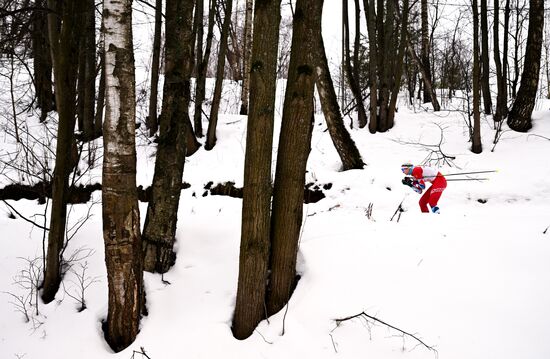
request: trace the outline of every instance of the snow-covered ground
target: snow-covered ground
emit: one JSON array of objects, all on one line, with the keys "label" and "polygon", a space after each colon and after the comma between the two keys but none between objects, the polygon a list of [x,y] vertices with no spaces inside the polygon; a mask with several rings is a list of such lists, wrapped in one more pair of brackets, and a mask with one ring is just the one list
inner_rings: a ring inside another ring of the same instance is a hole
[{"label": "snow-covered ground", "polygon": [[[332,185],[321,201],[305,205],[298,263],[301,278],[287,308],[262,323],[251,337],[241,342],[233,338],[230,329],[237,287],[241,210],[241,200],[223,196],[203,196],[205,183],[231,181],[242,187],[246,117],[228,114],[220,115],[217,135],[218,143],[212,152],[201,149],[186,161],[184,179],[192,187],[182,191],[176,245],[177,263],[165,276],[144,274],[149,315],[143,318],[137,340],[125,350],[115,355],[104,341],[101,324],[107,313],[107,286],[102,233],[100,193],[94,193],[94,204],[72,206],[69,219],[72,238],[64,256],[75,259],[54,302],[46,305],[30,297],[29,282],[41,274],[44,232],[26,221],[5,204],[0,202],[0,357],[33,359],[56,358],[145,358],[156,359],[179,358],[369,358],[514,359],[546,359],[550,357],[550,165],[550,103],[541,99],[537,104],[532,130],[526,134],[505,130],[494,150],[492,119],[482,119],[483,154],[475,155],[469,150],[468,131],[462,112],[442,111],[438,113],[408,107],[402,99],[395,126],[387,133],[371,135],[367,129],[349,129],[367,165],[363,170],[340,171],[340,163],[321,114],[317,114],[306,181]],[[439,202],[441,215],[419,213],[418,195],[401,184],[400,164],[435,159],[436,151],[455,158],[441,168],[442,174],[495,169],[499,172],[470,176],[489,178],[485,181],[452,181]],[[140,134],[138,144],[138,184],[148,186],[154,173],[154,147]],[[138,87],[147,87],[148,34],[136,37],[136,63]],[[25,217],[43,226],[47,208],[32,201],[7,202]],[[363,313],[413,335],[437,351],[429,350],[413,338],[383,324],[359,318],[337,324],[335,320]],[[0,147],[4,162],[22,148],[13,146],[13,136],[3,135]],[[238,108],[235,84],[225,88],[223,109]],[[273,165],[275,169],[276,149],[282,102],[282,85],[278,96]],[[21,178],[3,164],[0,180],[2,186]],[[81,183],[93,183],[102,179],[99,166],[82,176]],[[34,147],[38,158],[48,157],[50,169],[52,156],[47,144]],[[29,114],[30,133],[46,132]],[[86,309],[79,312],[80,284],[84,282]],[[10,128],[10,108],[4,108],[1,121]],[[405,211],[390,220],[401,202]],[[146,204],[141,203],[141,220],[145,217]],[[137,115],[143,120],[144,108]]]},{"label": "snow-covered ground", "polygon": [[[339,172],[340,164],[321,115],[317,116],[306,180],[333,184],[322,201],[306,205],[299,254],[301,279],[287,309],[259,325],[256,332],[246,341],[234,340],[230,328],[237,286],[241,199],[203,194],[205,183],[231,180],[242,186],[246,117],[229,115],[220,117],[217,146],[209,153],[202,148],[186,162],[184,178],[192,187],[182,192],[179,215],[176,266],[163,277],[172,284],[163,283],[160,275],[145,274],[149,315],[143,319],[141,331],[133,345],[123,352],[114,355],[102,339],[101,322],[107,311],[107,287],[103,251],[100,203],[91,207],[91,216],[71,240],[66,256],[83,249],[93,250],[93,254],[75,263],[54,303],[27,308],[30,322],[17,309],[17,299],[30,293],[22,285],[28,277],[29,262],[42,255],[43,232],[24,220],[7,218],[11,210],[1,203],[0,268],[0,348],[5,358],[131,358],[134,351],[144,350],[150,358],[347,358],[370,357],[395,358],[432,358],[437,356],[413,339],[383,325],[357,318],[337,325],[335,320],[364,312],[413,335],[437,350],[438,358],[548,358],[550,354],[550,289],[550,232],[550,164],[547,157],[550,146],[550,112],[544,100],[538,104],[531,133],[505,132],[492,153],[492,121],[482,120],[484,153],[477,155],[470,152],[464,119],[460,113],[417,111],[401,105],[394,128],[386,133],[373,135],[356,128],[350,131],[367,165],[363,170]],[[440,140],[443,153],[454,158],[455,167],[443,166],[442,173],[495,169],[499,172],[471,177],[491,178],[486,181],[450,182],[440,201],[441,215],[421,214],[417,205],[418,195],[401,184],[400,164],[407,161],[422,162]],[[45,207],[31,200],[9,203],[26,216],[42,224]],[[150,178],[153,167],[150,148],[140,145],[139,178]],[[85,265],[84,281],[91,284],[85,291],[86,309],[79,313],[75,297]],[[75,223],[89,211],[89,205],[74,205],[70,223]],[[405,212],[390,221],[402,199]],[[372,204],[372,216],[367,216],[368,205]],[[142,221],[147,206],[142,204]]]}]

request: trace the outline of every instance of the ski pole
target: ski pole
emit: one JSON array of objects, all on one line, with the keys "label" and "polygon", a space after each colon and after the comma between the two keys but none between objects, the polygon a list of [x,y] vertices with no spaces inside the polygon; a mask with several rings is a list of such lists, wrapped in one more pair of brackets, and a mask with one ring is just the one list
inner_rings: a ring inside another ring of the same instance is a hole
[{"label": "ski pole", "polygon": [[498,170],[489,170],[487,171],[482,171],[466,172],[458,173],[446,174],[441,175],[443,176],[450,176],[459,175],[476,174],[487,173],[498,172]]},{"label": "ski pole", "polygon": [[478,181],[489,180],[489,178],[467,178],[463,179],[448,179],[445,181]]}]

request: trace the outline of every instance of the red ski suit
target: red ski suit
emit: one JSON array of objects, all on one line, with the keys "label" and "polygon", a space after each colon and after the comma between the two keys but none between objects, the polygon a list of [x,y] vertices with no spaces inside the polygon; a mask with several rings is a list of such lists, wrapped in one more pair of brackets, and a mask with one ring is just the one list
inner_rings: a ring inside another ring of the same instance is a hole
[{"label": "red ski suit", "polygon": [[440,198],[443,191],[447,187],[447,182],[444,176],[439,172],[435,169],[431,167],[419,166],[415,166],[412,171],[412,176],[417,179],[420,184],[425,185],[424,181],[432,183],[432,186],[426,190],[424,194],[421,197],[419,201],[420,208],[422,212],[429,212],[427,204],[432,208],[436,206]]}]

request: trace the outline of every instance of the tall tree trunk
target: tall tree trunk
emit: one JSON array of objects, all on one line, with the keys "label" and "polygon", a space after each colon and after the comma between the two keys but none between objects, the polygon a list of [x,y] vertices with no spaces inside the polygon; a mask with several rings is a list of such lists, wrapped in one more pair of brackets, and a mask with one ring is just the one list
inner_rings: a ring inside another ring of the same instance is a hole
[{"label": "tall tree trunk", "polygon": [[160,118],[160,131],[152,189],[152,197],[149,203],[143,233],[144,261],[144,269],[148,271],[164,273],[174,264],[173,248],[177,221],[177,216],[185,157],[185,134],[186,128],[185,121],[190,119],[188,111],[190,100],[190,79],[193,67],[193,59],[192,55],[194,42],[192,30],[193,3],[185,0],[167,0],[166,7],[166,32],[165,78],[162,111]]},{"label": "tall tree trunk", "polygon": [[227,52],[229,27],[231,20],[232,4],[232,0],[226,0],[224,18],[221,32],[217,66],[216,79],[212,103],[209,124],[207,132],[207,137],[205,145],[205,150],[210,150],[216,145],[216,132],[219,108],[221,97],[224,78],[225,58],[226,50]]},{"label": "tall tree trunk", "polygon": [[149,130],[149,135],[152,136],[157,132],[158,128],[157,107],[158,109],[158,86],[160,66],[161,39],[162,21],[162,14],[163,0],[156,0],[155,11],[155,20],[154,35],[152,53],[151,82],[148,115],[146,121],[146,126]]},{"label": "tall tree trunk", "polygon": [[473,128],[471,132],[472,152],[478,154],[482,152],[482,148],[480,132],[480,72],[479,39],[479,22],[478,5],[477,0],[472,0],[473,20],[473,57],[474,55],[473,64],[473,105],[473,117],[474,119]]},{"label": "tall tree trunk", "polygon": [[365,12],[369,44],[369,73],[370,95],[370,111],[369,132],[373,134],[376,133],[378,126],[378,98],[377,94],[378,92],[377,87],[378,59],[377,36],[376,29],[377,31],[376,23],[375,0],[365,0],[363,1]]},{"label": "tall tree trunk", "polygon": [[243,67],[244,71],[242,85],[241,98],[241,102],[240,115],[248,115],[248,101],[250,82],[250,61],[252,50],[252,35],[253,27],[252,29],[253,4],[253,0],[246,0],[246,13],[245,17],[244,38],[243,51],[244,55],[243,60],[244,62]]},{"label": "tall tree trunk", "polygon": [[481,62],[482,67],[481,74],[481,87],[483,95],[484,111],[485,114],[490,115],[492,112],[492,103],[489,82],[490,65],[489,64],[488,25],[487,16],[488,18],[487,9],[487,0],[481,0],[481,37],[482,41]]},{"label": "tall tree trunk", "polygon": [[140,236],[140,223],[136,184],[135,117],[135,82],[132,31],[132,0],[104,0],[103,23],[105,35],[106,103],[104,130],[104,153],[102,186],[103,206],[103,232],[109,294],[107,320],[104,324],[105,338],[112,349],[116,352],[122,351],[132,343],[138,334],[143,295],[142,250]]},{"label": "tall tree trunk", "polygon": [[313,123],[313,98],[315,78],[314,69],[313,50],[311,41],[314,37],[313,32],[321,30],[321,23],[323,0],[297,0],[293,21],[291,51],[277,158],[276,173],[274,185],[271,224],[271,240],[270,277],[266,303],[268,315],[276,314],[288,302],[296,283],[296,263],[300,231],[302,224],[305,177],[307,160],[310,152]]},{"label": "tall tree trunk", "polygon": [[[421,56],[422,66],[424,70],[422,75],[427,77],[427,78],[432,85],[431,71],[430,60],[429,56],[430,52],[430,46],[428,26],[428,0],[421,0],[421,44],[422,42],[421,51]],[[423,91],[423,102],[426,103],[431,102],[432,98],[432,95],[428,86],[424,86]]]},{"label": "tall tree trunk", "polygon": [[85,0],[80,4],[81,8],[78,11],[82,12],[82,18],[84,25],[84,31],[80,32],[79,43],[78,70],[78,100],[77,104],[78,126],[82,133],[81,140],[89,141],[94,138],[95,85],[96,69],[95,57],[96,55],[95,30],[95,5],[94,0]]},{"label": "tall tree trunk", "polygon": [[48,246],[42,298],[45,303],[49,303],[54,299],[61,280],[61,251],[64,243],[66,220],[66,201],[69,175],[73,165],[72,154],[72,146],[74,138],[76,86],[77,68],[74,59],[78,57],[78,41],[74,26],[79,23],[76,3],[69,1],[63,2],[61,20],[61,31],[57,29],[56,1],[48,0],[48,6],[51,10],[48,15],[48,28],[55,81],[55,92],[57,108],[59,117],[58,124],[55,168],[52,181],[52,202],[48,240]]},{"label": "tall tree trunk", "polygon": [[[367,125],[367,120],[366,111],[363,103],[361,91],[358,78],[354,76],[355,72],[352,67],[349,44],[349,33],[348,10],[348,0],[343,0],[343,16],[344,36],[343,40],[344,56],[344,70],[351,90],[355,100],[358,118],[359,127],[362,128]],[[360,11],[356,7],[355,12]]]},{"label": "tall tree trunk", "polygon": [[432,105],[435,112],[440,111],[440,106],[434,89],[433,89],[431,81],[429,79],[427,71],[422,64],[415,51],[410,41],[410,35],[408,32],[407,39],[408,37],[407,44],[407,48],[412,60],[413,60],[419,69],[422,75],[422,80],[421,84],[423,88],[428,88],[431,98]]},{"label": "tall tree trunk", "polygon": [[[204,47],[204,0],[196,0],[194,17],[193,24],[193,35],[195,38],[195,46],[194,50],[195,60],[195,66],[193,74],[195,75],[195,91],[198,85],[199,73],[200,72],[199,68],[202,62]],[[199,137],[197,127],[200,131],[200,137],[202,137],[202,117],[198,117],[198,122],[196,115],[193,120],[195,136]],[[196,92],[195,97],[196,99]]]},{"label": "tall tree trunk", "polygon": [[343,170],[356,169],[361,169],[364,165],[360,154],[354,142],[344,124],[330,72],[325,52],[324,44],[320,28],[314,28],[313,36],[311,40],[313,42],[312,51],[314,58],[314,67],[316,78],[315,80],[322,108],[331,138],[334,145],[342,162]]},{"label": "tall tree trunk", "polygon": [[97,99],[96,110],[94,124],[94,132],[96,138],[101,136],[102,132],[103,116],[105,100],[105,56],[104,45],[99,50],[100,63],[99,64],[100,79],[99,84]]},{"label": "tall tree trunk", "polygon": [[519,90],[507,120],[507,123],[512,130],[520,132],[526,132],[532,127],[531,116],[536,100],[539,76],[544,19],[544,0],[530,0],[529,17],[529,24],[525,58],[522,76]]},{"label": "tall tree trunk", "polygon": [[47,13],[44,9],[46,8],[46,0],[35,0],[35,5],[36,9],[33,11],[32,34],[34,81],[38,107],[41,109],[40,122],[45,122],[48,112],[54,109],[54,94],[52,88],[52,63],[50,46],[48,36],[48,22]]},{"label": "tall tree trunk", "polygon": [[494,0],[494,9],[493,32],[493,49],[497,83],[497,102],[495,112],[493,118],[494,122],[498,122],[502,121],[503,117],[503,108],[507,104],[503,104],[504,94],[506,91],[506,85],[503,76],[502,63],[500,55],[500,50],[499,29],[500,25],[499,14],[499,8],[500,0]]},{"label": "tall tree trunk", "polygon": [[273,137],[277,60],[280,17],[280,0],[265,0],[257,2],[255,7],[253,43],[251,66],[250,111],[248,119],[245,160],[239,273],[237,296],[232,328],[234,336],[238,339],[248,338],[265,315],[264,309],[270,240],[271,168],[271,160]]},{"label": "tall tree trunk", "polygon": [[401,25],[398,50],[397,56],[395,60],[393,74],[393,87],[391,91],[391,96],[389,106],[388,125],[388,129],[393,127],[395,114],[397,106],[397,101],[401,86],[401,82],[403,67],[403,60],[405,55],[405,51],[407,39],[407,31],[409,15],[409,0],[403,0],[403,3],[401,17]]},{"label": "tall tree trunk", "polygon": [[205,51],[201,62],[197,64],[197,75],[195,95],[195,105],[194,116],[195,134],[198,138],[203,137],[202,120],[202,106],[205,96],[205,86],[207,69],[210,56],[213,35],[214,21],[216,9],[216,0],[210,0],[211,3],[209,11],[208,29],[207,34]]},{"label": "tall tree trunk", "polygon": [[505,87],[503,94],[503,100],[502,117],[505,118],[508,116],[508,92],[507,88],[508,80],[508,73],[509,69],[508,62],[509,35],[510,4],[510,0],[506,0],[505,4],[504,19],[504,27],[503,52],[502,59],[503,63],[502,72],[503,83]]}]

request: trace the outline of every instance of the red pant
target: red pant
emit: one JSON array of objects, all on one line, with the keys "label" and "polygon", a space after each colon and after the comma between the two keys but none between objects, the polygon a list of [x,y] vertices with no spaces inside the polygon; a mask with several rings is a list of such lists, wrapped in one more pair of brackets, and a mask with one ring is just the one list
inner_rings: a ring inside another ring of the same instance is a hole
[{"label": "red pant", "polygon": [[422,212],[429,212],[427,205],[428,203],[432,208],[436,206],[440,198],[443,191],[446,187],[447,183],[446,179],[442,176],[437,176],[433,182],[431,187],[427,189],[421,197],[419,202],[420,208]]}]

